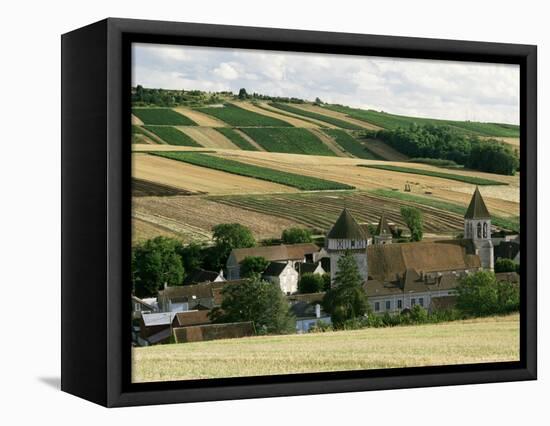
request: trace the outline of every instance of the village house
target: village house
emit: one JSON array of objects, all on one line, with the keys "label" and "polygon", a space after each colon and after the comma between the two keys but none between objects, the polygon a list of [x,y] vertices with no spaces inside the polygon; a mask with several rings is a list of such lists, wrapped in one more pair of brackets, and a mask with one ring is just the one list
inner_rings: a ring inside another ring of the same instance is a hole
[{"label": "village house", "polygon": [[267,261],[286,264],[290,262],[293,269],[297,263],[304,262],[316,262],[319,251],[319,247],[312,243],[303,243],[288,245],[283,244],[277,245],[235,249],[232,250],[226,264],[227,274],[227,279],[230,280],[240,279],[240,263],[247,257],[264,257]]},{"label": "village house", "polygon": [[271,262],[264,271],[262,275],[264,279],[279,286],[283,292],[288,295],[298,292],[298,286],[299,274],[293,266],[292,261],[287,261],[287,263]]},{"label": "village house", "polygon": [[132,319],[139,319],[143,313],[150,313],[159,311],[158,310],[157,298],[149,298],[141,299],[133,295],[131,296],[132,306]]},{"label": "village house", "polygon": [[328,325],[332,324],[330,316],[323,311],[321,304],[325,293],[321,291],[320,293],[300,294],[291,295],[287,297],[290,305],[290,310],[296,319],[296,329],[297,333],[307,333],[314,327],[321,323]]},{"label": "village house", "polygon": [[158,292],[158,304],[160,312],[183,312],[193,310],[208,310],[221,305],[222,298],[221,293],[224,286],[233,284],[241,280],[232,280],[228,281],[224,280],[223,281],[205,282],[193,285],[173,286],[169,286]]},{"label": "village house", "polygon": [[322,265],[321,261],[315,263],[305,262],[300,262],[296,264],[295,268],[300,276],[302,276],[302,274],[308,274],[306,273],[321,275],[325,274],[326,272]]},{"label": "village house", "polygon": [[214,282],[221,282],[225,281],[223,270],[219,271],[220,272],[208,271],[200,268],[193,271],[186,275],[183,281],[182,285],[187,285],[203,283]]}]

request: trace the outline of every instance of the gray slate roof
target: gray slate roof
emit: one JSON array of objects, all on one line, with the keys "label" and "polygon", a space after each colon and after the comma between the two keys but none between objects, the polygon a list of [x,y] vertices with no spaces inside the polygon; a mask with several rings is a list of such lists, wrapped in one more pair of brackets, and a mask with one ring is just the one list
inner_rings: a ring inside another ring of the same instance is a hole
[{"label": "gray slate roof", "polygon": [[267,267],[263,273],[264,276],[274,276],[278,277],[287,266],[287,263],[285,263],[271,262]]},{"label": "gray slate roof", "polygon": [[491,216],[486,206],[477,186],[476,188],[464,217],[466,219],[490,219]]},{"label": "gray slate roof", "polygon": [[366,237],[361,226],[357,222],[346,208],[344,208],[341,213],[339,217],[329,232],[326,238],[333,239],[343,239],[358,240],[365,239]]}]

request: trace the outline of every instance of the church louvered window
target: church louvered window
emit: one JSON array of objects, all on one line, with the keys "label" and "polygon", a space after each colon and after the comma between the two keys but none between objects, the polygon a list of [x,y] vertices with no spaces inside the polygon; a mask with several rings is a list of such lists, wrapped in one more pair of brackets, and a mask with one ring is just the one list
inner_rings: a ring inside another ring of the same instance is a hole
[{"label": "church louvered window", "polygon": [[478,223],[477,226],[477,237],[480,238],[482,237],[482,228],[481,223]]},{"label": "church louvered window", "polygon": [[486,221],[483,225],[483,238],[487,238],[487,224]]}]

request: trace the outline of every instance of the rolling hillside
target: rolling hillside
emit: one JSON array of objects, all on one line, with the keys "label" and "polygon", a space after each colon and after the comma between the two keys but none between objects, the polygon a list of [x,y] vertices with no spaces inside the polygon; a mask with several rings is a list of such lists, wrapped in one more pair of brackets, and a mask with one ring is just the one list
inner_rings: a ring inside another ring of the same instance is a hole
[{"label": "rolling hillside", "polygon": [[500,138],[517,147],[517,126],[486,123],[454,122],[414,118],[332,105],[317,105],[296,100],[291,103],[279,100],[239,100],[234,97],[219,95],[216,103],[193,103],[172,107],[135,107],[132,112],[132,141],[135,200],[133,210],[134,242],[160,235],[172,236],[186,242],[210,242],[212,226],[226,219],[235,218],[249,226],[258,240],[280,237],[280,228],[286,226],[304,226],[317,233],[324,233],[337,216],[344,203],[364,222],[375,223],[382,211],[401,228],[405,227],[399,212],[402,206],[414,206],[424,213],[426,234],[434,236],[451,236],[462,230],[462,216],[476,184],[481,186],[484,198],[494,218],[493,225],[504,229],[517,230],[519,210],[519,177],[493,174],[459,167],[449,167],[428,157],[412,159],[379,138],[373,138],[373,131],[394,129],[421,121],[425,124],[444,124],[465,134],[478,136],[482,142],[489,138]]}]

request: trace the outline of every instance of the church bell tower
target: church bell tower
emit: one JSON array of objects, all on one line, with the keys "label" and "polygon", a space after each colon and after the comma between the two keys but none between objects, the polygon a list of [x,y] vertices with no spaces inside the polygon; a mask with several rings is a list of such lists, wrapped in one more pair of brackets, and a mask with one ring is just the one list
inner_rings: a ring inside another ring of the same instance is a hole
[{"label": "church bell tower", "polygon": [[480,257],[482,269],[494,270],[494,249],[491,238],[491,217],[477,186],[468,208],[464,217],[464,238],[473,241],[476,253]]}]

